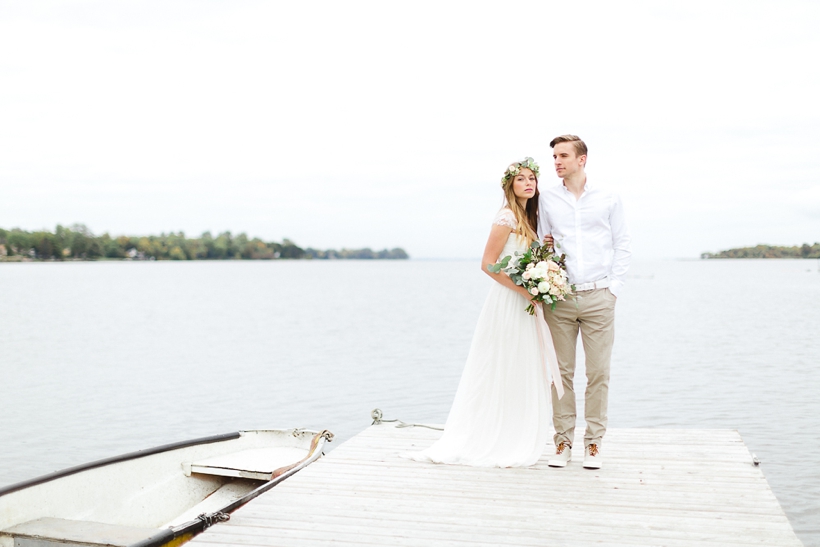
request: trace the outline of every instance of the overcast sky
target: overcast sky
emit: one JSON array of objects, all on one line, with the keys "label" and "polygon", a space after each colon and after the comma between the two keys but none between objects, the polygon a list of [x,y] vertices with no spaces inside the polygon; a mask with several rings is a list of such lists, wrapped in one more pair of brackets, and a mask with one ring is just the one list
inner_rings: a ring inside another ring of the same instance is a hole
[{"label": "overcast sky", "polygon": [[227,230],[319,248],[403,247],[414,257],[479,257],[502,197],[498,181],[508,163],[530,154],[542,164],[541,186],[557,184],[548,143],[558,134],[577,133],[589,144],[589,180],[623,195],[637,258],[696,257],[702,252],[761,243],[789,245],[820,241],[820,2],[789,0],[474,2],[73,1],[59,2],[0,1],[0,227],[33,230],[81,222],[96,233],[145,234],[184,230],[188,236]]}]

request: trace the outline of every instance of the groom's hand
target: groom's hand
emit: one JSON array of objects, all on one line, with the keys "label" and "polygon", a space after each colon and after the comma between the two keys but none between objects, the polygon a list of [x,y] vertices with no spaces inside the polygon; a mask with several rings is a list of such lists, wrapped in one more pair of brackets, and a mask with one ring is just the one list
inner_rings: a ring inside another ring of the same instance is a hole
[{"label": "groom's hand", "polygon": [[543,243],[550,246],[554,246],[554,239],[552,235],[550,234],[546,234],[543,239]]}]

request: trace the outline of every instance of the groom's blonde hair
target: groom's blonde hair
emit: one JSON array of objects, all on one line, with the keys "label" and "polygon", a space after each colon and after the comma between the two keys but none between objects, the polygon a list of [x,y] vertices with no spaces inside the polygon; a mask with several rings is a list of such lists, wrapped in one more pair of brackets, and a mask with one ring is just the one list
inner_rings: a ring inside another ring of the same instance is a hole
[{"label": "groom's blonde hair", "polygon": [[555,138],[549,143],[551,148],[554,148],[556,144],[564,142],[572,142],[577,156],[587,155],[587,147],[585,143],[579,137],[575,135],[562,135]]}]

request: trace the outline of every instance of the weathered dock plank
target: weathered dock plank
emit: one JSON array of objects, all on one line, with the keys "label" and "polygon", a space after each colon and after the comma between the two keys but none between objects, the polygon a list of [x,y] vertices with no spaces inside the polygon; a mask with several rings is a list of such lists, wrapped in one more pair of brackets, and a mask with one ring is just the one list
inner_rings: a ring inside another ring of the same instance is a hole
[{"label": "weathered dock plank", "polygon": [[426,464],[400,459],[397,453],[427,447],[441,432],[420,428],[395,428],[391,423],[372,426],[285,482],[236,511],[229,522],[216,525],[193,540],[192,547],[357,545],[436,546],[606,546],[731,547],[752,546],[797,547],[801,545],[761,472],[736,431],[713,430],[614,429],[608,432],[604,447],[604,467],[599,470],[582,469],[582,429],[575,441],[575,459],[566,469],[548,468],[547,451],[533,468],[500,469]]}]

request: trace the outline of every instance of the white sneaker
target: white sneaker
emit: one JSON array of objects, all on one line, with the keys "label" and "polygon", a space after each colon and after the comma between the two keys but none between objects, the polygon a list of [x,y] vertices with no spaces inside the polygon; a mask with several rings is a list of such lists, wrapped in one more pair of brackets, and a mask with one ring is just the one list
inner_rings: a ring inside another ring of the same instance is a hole
[{"label": "white sneaker", "polygon": [[585,456],[583,466],[584,468],[593,469],[601,469],[602,459],[600,453],[599,448],[597,444],[591,444],[586,447],[585,452]]},{"label": "white sneaker", "polygon": [[555,454],[548,461],[548,465],[552,467],[566,467],[567,463],[571,460],[571,446],[565,442],[561,442],[556,448]]}]

